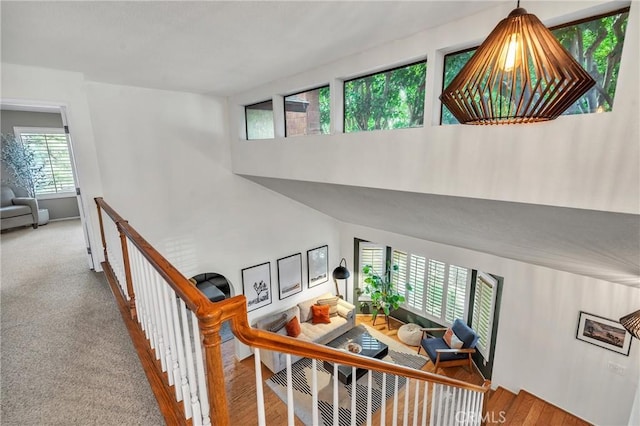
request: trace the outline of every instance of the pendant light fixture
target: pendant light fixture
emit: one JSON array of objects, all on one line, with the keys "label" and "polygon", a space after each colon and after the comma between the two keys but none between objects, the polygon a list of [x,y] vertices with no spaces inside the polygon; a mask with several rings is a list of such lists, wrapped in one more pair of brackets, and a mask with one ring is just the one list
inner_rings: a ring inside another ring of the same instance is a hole
[{"label": "pendant light fixture", "polygon": [[619,321],[627,331],[640,340],[640,309],[627,315],[619,319]]},{"label": "pendant light fixture", "polygon": [[461,124],[505,124],[526,123],[552,120],[559,116],[595,84],[594,80],[562,46],[536,16],[519,7],[519,0],[516,8],[498,24],[458,74],[444,90],[440,99]]}]

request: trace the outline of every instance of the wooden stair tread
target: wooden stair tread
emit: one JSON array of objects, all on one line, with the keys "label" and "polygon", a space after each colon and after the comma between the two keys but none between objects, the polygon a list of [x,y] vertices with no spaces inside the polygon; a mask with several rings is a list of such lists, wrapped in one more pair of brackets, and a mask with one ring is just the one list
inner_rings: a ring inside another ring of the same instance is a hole
[{"label": "wooden stair tread", "polygon": [[487,404],[488,412],[493,411],[495,416],[499,416],[501,411],[504,411],[505,425],[544,425],[555,426],[574,425],[585,426],[591,424],[555,406],[524,390],[515,395],[507,390],[499,387],[492,396],[492,400]]}]

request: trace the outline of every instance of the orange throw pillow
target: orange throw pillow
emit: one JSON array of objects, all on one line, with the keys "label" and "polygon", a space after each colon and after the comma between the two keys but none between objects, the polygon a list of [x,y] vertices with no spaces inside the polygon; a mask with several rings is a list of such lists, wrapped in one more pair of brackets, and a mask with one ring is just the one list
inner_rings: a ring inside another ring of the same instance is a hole
[{"label": "orange throw pillow", "polygon": [[331,323],[330,316],[329,312],[330,312],[330,305],[311,305],[312,315],[312,323],[315,324],[325,323],[329,324]]},{"label": "orange throw pillow", "polygon": [[286,331],[288,336],[292,337],[296,337],[301,333],[301,329],[299,321],[296,315],[285,325]]}]

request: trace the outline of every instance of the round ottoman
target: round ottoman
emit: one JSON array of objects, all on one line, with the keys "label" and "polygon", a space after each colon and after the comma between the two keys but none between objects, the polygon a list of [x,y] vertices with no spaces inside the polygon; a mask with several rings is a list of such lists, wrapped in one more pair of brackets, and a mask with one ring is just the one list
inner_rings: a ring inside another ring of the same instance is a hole
[{"label": "round ottoman", "polygon": [[421,326],[417,324],[413,323],[409,323],[401,326],[398,330],[397,335],[400,341],[408,345],[413,346],[419,346],[422,336]]}]

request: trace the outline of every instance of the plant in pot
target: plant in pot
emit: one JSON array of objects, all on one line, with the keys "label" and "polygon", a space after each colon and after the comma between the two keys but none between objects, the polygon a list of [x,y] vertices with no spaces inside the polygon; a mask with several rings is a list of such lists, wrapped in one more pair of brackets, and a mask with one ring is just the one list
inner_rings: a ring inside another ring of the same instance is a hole
[{"label": "plant in pot", "polygon": [[[374,322],[378,314],[383,313],[388,317],[391,311],[398,309],[401,304],[405,301],[404,295],[400,294],[396,287],[393,285],[392,274],[397,272],[399,268],[397,264],[391,265],[388,261],[385,271],[381,274],[370,265],[365,265],[362,270],[365,277],[364,282],[365,284],[364,289],[358,289],[358,295],[365,294],[371,298],[372,314],[372,319]],[[412,287],[407,282],[405,286],[407,290],[411,291]]]},{"label": "plant in pot", "polygon": [[7,172],[3,177],[3,182],[23,189],[28,192],[29,197],[35,198],[36,194],[36,188],[41,185],[46,185],[48,182],[48,177],[45,171],[46,164],[37,158],[33,149],[29,146],[16,139],[14,135],[10,134],[1,134],[1,160]]}]

